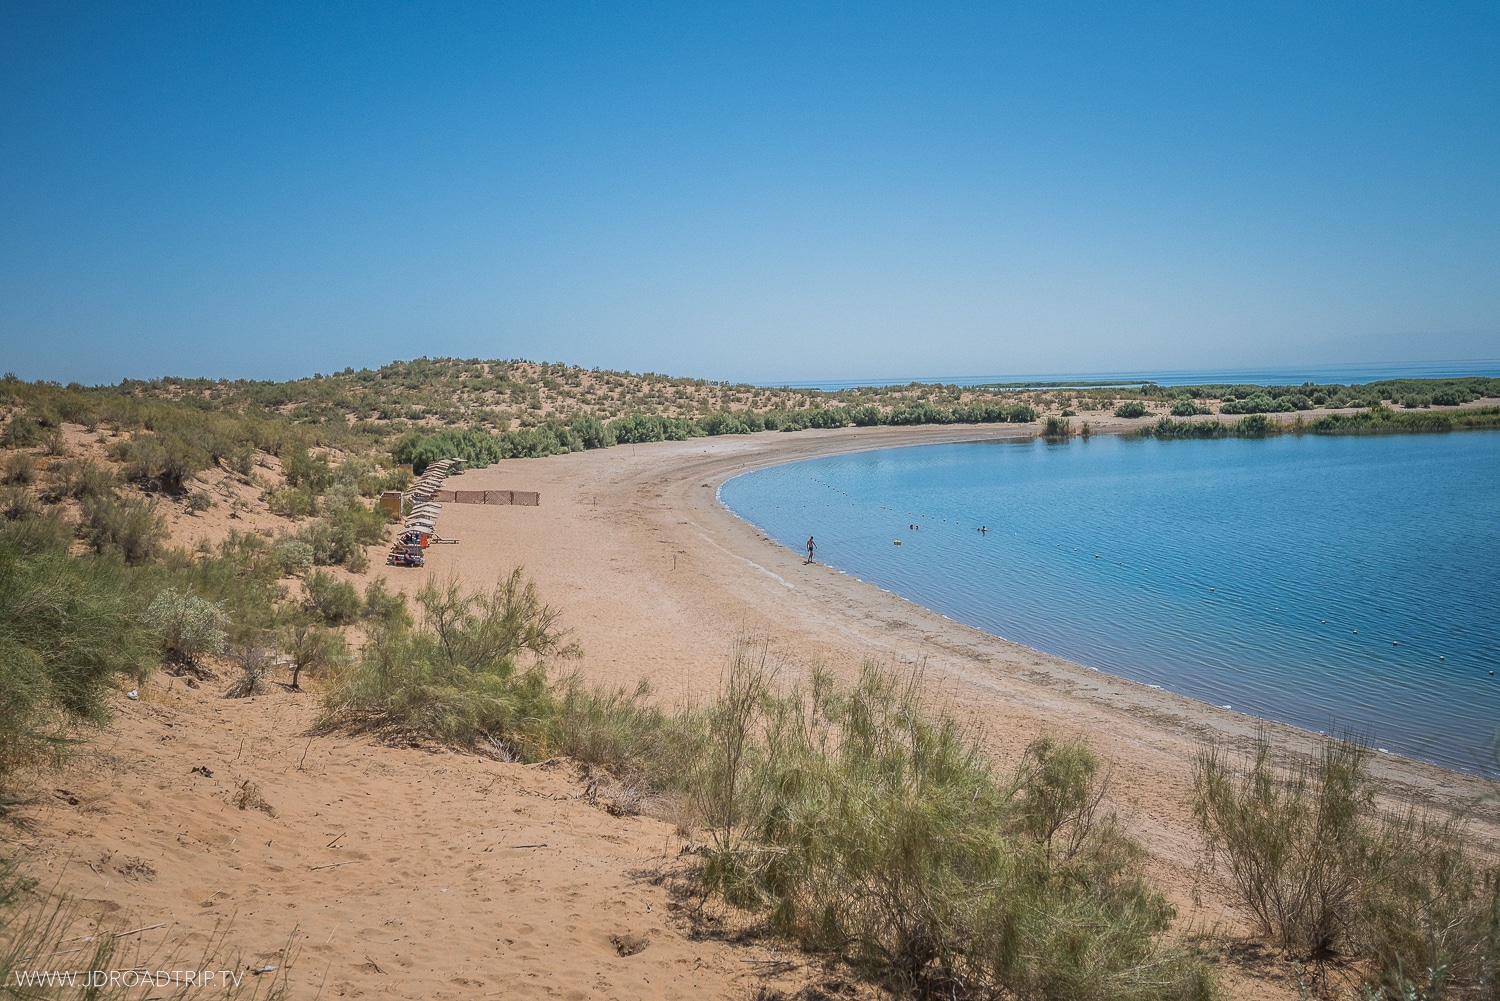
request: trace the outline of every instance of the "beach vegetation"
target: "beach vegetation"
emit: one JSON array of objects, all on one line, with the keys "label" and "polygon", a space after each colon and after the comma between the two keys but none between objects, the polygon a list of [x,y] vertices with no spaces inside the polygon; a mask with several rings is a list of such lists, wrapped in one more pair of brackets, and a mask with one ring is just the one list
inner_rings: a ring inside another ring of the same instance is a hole
[{"label": "beach vegetation", "polygon": [[361,617],[380,625],[410,628],[412,622],[406,595],[400,592],[391,593],[388,588],[386,578],[380,577],[368,582],[365,588],[362,604]]},{"label": "beach vegetation", "polygon": [[15,449],[31,447],[41,444],[44,439],[44,428],[30,413],[20,412],[13,415],[6,423],[3,431],[0,431],[0,447]]},{"label": "beach vegetation", "polygon": [[165,520],[154,499],[145,496],[90,495],[82,499],[80,507],[82,518],[80,530],[91,547],[98,553],[117,555],[130,564],[145,563],[159,555],[168,536]]},{"label": "beach vegetation", "polygon": [[338,626],[352,623],[360,617],[362,606],[360,595],[351,582],[339,580],[326,570],[315,570],[304,579],[305,607],[317,620],[328,626]]},{"label": "beach vegetation", "polygon": [[[144,679],[154,664],[158,641],[142,621],[139,599],[128,569],[116,561],[71,558],[64,546],[27,549],[0,543],[0,781],[22,766],[56,761],[79,740],[81,730],[108,720],[108,695],[115,678]],[[16,526],[7,525],[5,535],[10,537]]]},{"label": "beach vegetation", "polygon": [[674,801],[707,831],[700,874],[706,890],[763,918],[769,929],[808,948],[840,957],[869,977],[907,994],[970,997],[1211,998],[1216,993],[1211,970],[1166,936],[1174,909],[1144,878],[1144,856],[1104,806],[1107,773],[1094,753],[1078,742],[1039,740],[1010,771],[996,771],[973,734],[948,713],[924,703],[920,676],[868,667],[856,685],[845,685],[819,670],[803,686],[781,690],[763,647],[740,644],[715,699],[695,708],[668,710],[653,703],[649,688],[598,690],[547,669],[574,652],[551,609],[517,571],[492,593],[467,593],[454,581],[429,584],[417,595],[421,623],[376,626],[359,659],[335,673],[325,696],[324,725],[446,741],[527,762],[562,753],[600,769],[599,781]]},{"label": "beach vegetation", "polygon": [[718,700],[704,711],[710,748],[692,782],[712,842],[705,850],[704,881],[731,902],[764,913],[771,928],[808,949],[836,955],[900,995],[958,997],[1209,998],[1216,994],[1212,972],[1165,936],[1174,911],[1143,877],[1144,856],[1102,806],[1106,776],[1095,754],[1081,743],[1039,739],[1012,770],[996,770],[973,734],[942,708],[926,703],[920,673],[900,673],[868,664],[858,682],[846,686],[821,670],[792,690],[779,691],[758,650],[741,648],[730,667]]},{"label": "beach vegetation", "polygon": [[1185,393],[1174,400],[1170,412],[1171,416],[1180,418],[1196,416],[1211,413],[1210,409],[1200,406],[1192,395]]},{"label": "beach vegetation", "polygon": [[158,593],[146,610],[142,621],[159,635],[167,661],[185,668],[199,669],[205,657],[222,653],[227,645],[228,616],[222,607],[191,592],[168,586]]},{"label": "beach vegetation", "polygon": [[30,454],[25,452],[16,452],[7,459],[0,481],[6,484],[24,486],[32,484],[36,478],[36,462]]},{"label": "beach vegetation", "polygon": [[1210,865],[1224,872],[1235,896],[1262,931],[1293,957],[1323,965],[1338,956],[1355,957],[1363,963],[1362,996],[1374,998],[1494,998],[1500,984],[1500,870],[1474,854],[1460,817],[1432,817],[1413,808],[1390,810],[1377,806],[1375,783],[1368,774],[1369,749],[1348,740],[1328,739],[1316,758],[1277,766],[1269,739],[1263,732],[1246,758],[1232,761],[1214,749],[1204,751],[1195,768],[1194,809]]},{"label": "beach vegetation", "polygon": [[1122,418],[1137,418],[1145,416],[1148,412],[1146,405],[1141,400],[1126,400],[1114,409],[1114,416]]},{"label": "beach vegetation", "polygon": [[[248,970],[247,957],[227,946],[228,927],[219,927],[196,939],[188,952],[162,944],[153,947],[120,923],[100,919],[80,900],[69,897],[27,875],[14,861],[0,856],[0,968],[6,971],[0,995],[11,1001],[76,997],[85,1001],[124,1001],[148,996],[156,1001],[187,1001],[204,996],[203,984],[180,975],[182,970]],[[278,968],[264,970],[265,975],[232,978],[212,995],[227,1001],[280,1001],[291,996],[289,977],[290,963],[284,959]],[[42,971],[78,971],[75,984],[57,982]],[[296,951],[290,940],[282,956],[294,958]],[[93,975],[91,971],[114,971],[115,977]],[[165,980],[155,972],[180,971]]]},{"label": "beach vegetation", "polygon": [[288,616],[282,627],[280,636],[281,646],[289,659],[292,673],[289,690],[300,691],[300,678],[305,673],[314,678],[324,678],[346,663],[349,655],[347,642],[343,632],[327,626],[325,618],[315,613],[306,611]]}]

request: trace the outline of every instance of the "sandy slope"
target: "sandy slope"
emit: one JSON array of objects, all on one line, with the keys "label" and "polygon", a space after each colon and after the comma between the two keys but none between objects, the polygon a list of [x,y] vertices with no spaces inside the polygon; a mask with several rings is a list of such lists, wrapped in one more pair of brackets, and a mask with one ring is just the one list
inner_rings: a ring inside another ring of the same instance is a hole
[{"label": "sandy slope", "polygon": [[[656,879],[683,844],[668,823],[641,817],[618,817],[582,799],[585,787],[569,763],[523,767],[456,753],[381,746],[364,739],[307,736],[316,711],[315,696],[286,693],[229,701],[207,686],[193,691],[163,675],[135,703],[122,700],[112,733],[64,774],[54,777],[26,813],[21,842],[31,875],[74,896],[85,919],[103,916],[115,930],[167,923],[142,934],[153,969],[193,968],[218,927],[242,954],[229,967],[288,966],[292,997],[658,999],[749,996],[762,985],[793,987],[817,974],[803,958],[782,956],[766,946],[692,938],[691,905]],[[33,966],[63,969],[78,956],[41,957]],[[246,781],[261,798],[240,809],[235,802]]]}]

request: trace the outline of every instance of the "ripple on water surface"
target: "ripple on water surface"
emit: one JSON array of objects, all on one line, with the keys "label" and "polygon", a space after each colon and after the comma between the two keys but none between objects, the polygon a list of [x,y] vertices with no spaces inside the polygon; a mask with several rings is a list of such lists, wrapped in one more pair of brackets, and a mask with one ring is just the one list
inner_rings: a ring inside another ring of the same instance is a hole
[{"label": "ripple on water surface", "polygon": [[1416,436],[1284,436],[1262,440],[1164,441],[1105,436],[1054,443],[1031,441],[915,446],[803,461],[748,473],[725,483],[720,495],[731,510],[794,549],[815,534],[820,560],[960,621],[1089,666],[1247,713],[1319,731],[1352,732],[1379,748],[1498,778],[1496,739],[1500,710],[1500,568],[1500,432]]}]

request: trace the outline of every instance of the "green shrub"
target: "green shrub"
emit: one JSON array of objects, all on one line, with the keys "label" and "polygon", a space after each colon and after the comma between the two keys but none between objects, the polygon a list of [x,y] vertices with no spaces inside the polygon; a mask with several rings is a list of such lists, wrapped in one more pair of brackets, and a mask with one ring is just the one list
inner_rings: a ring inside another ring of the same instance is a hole
[{"label": "green shrub", "polygon": [[187,499],[186,504],[188,511],[194,514],[209,510],[214,503],[211,497],[206,491],[199,490],[191,493]]},{"label": "green shrub", "polygon": [[36,478],[36,462],[29,453],[19,452],[10,457],[6,463],[3,477],[0,477],[0,482],[22,486],[32,484]]},{"label": "green shrub", "polygon": [[684,440],[705,435],[705,431],[695,422],[690,420],[638,413],[612,421],[607,426],[608,431],[619,444],[634,444],[668,440]]},{"label": "green shrub", "polygon": [[815,672],[807,688],[778,697],[764,671],[739,654],[718,702],[706,710],[709,745],[693,783],[713,837],[703,872],[708,885],[742,906],[764,907],[773,928],[811,949],[835,952],[900,994],[985,997],[1208,998],[1215,992],[1207,969],[1162,939],[1174,911],[1143,879],[1144,855],[1100,808],[1102,784],[1097,758],[1079,744],[1043,741],[1033,745],[1011,778],[995,775],[975,740],[951,716],[923,705],[919,674],[905,678],[868,666],[857,686],[841,687],[827,673]]},{"label": "green shrub", "polygon": [[391,593],[387,588],[386,578],[380,577],[371,581],[366,585],[363,603],[362,616],[379,624],[405,627],[409,628],[412,622],[405,593]]},{"label": "green shrub", "polygon": [[283,474],[290,487],[307,487],[309,493],[315,496],[328,488],[334,481],[334,473],[326,457],[322,455],[311,456],[305,448],[290,451],[283,459]]},{"label": "green shrub", "polygon": [[13,522],[38,519],[43,516],[43,510],[37,496],[24,487],[16,486],[0,487],[0,519]]},{"label": "green shrub", "polygon": [[599,418],[589,415],[579,415],[572,420],[570,424],[571,429],[579,438],[585,449],[595,449],[608,447],[616,443],[614,435],[610,433],[605,424]]},{"label": "green shrub", "polygon": [[342,633],[328,628],[311,615],[298,615],[286,624],[282,631],[282,644],[291,660],[292,671],[291,690],[300,691],[300,676],[305,673],[317,678],[326,677],[348,662],[348,646]]},{"label": "green shrub", "polygon": [[118,553],[127,563],[138,564],[154,558],[161,550],[163,543],[168,536],[164,518],[159,514],[154,500],[132,497],[120,498],[96,495],[83,498],[81,505],[83,519],[82,528],[89,543],[97,553]]},{"label": "green shrub", "polygon": [[151,667],[154,639],[141,627],[132,580],[118,564],[86,558],[73,558],[57,550],[25,553],[0,545],[0,780],[21,765],[56,759],[74,743],[80,726],[101,724],[107,720],[109,685],[120,674],[142,680]]},{"label": "green shrub", "polygon": [[81,500],[87,498],[113,496],[116,486],[116,479],[113,473],[90,460],[67,460],[58,467],[56,478],[46,493],[48,498],[55,501],[70,498]]},{"label": "green shrub", "polygon": [[387,523],[383,513],[357,505],[332,513],[329,517],[312,521],[298,531],[295,538],[309,547],[313,554],[314,563],[318,565],[342,565],[363,556],[363,547],[387,540]]},{"label": "green shrub", "polygon": [[1144,402],[1139,400],[1127,400],[1114,409],[1114,416],[1122,418],[1137,418],[1145,416],[1148,411]]},{"label": "green shrub", "polygon": [[1262,392],[1257,392],[1243,399],[1225,401],[1220,407],[1220,413],[1230,415],[1261,414],[1292,411],[1299,408],[1286,398],[1273,398]]},{"label": "green shrub", "polygon": [[755,430],[738,415],[732,412],[715,412],[698,419],[698,425],[707,435],[714,436],[729,434],[750,434]]},{"label": "green shrub", "polygon": [[1175,400],[1170,412],[1172,417],[1188,417],[1210,413],[1209,409],[1199,406],[1192,396],[1182,395]]},{"label": "green shrub", "polygon": [[348,624],[359,618],[361,610],[361,601],[358,593],[352,584],[336,579],[332,574],[318,570],[311,573],[304,581],[306,608],[326,625],[335,626]]},{"label": "green shrub", "polygon": [[74,537],[74,528],[61,518],[49,513],[34,514],[16,519],[9,518],[4,496],[0,494],[0,549],[6,549],[22,555],[32,555],[45,552],[66,553]]},{"label": "green shrub", "polygon": [[180,493],[192,477],[213,465],[214,456],[190,433],[167,434],[148,431],[138,433],[127,440],[116,444],[111,450],[114,456],[125,464],[125,474],[128,479],[171,493]]},{"label": "green shrub", "polygon": [[1500,902],[1496,869],[1482,870],[1473,857],[1458,819],[1431,819],[1410,811],[1392,814],[1376,809],[1373,784],[1366,771],[1369,750],[1347,741],[1327,740],[1318,759],[1276,768],[1268,738],[1263,732],[1246,760],[1230,763],[1213,750],[1202,753],[1196,766],[1194,808],[1211,865],[1224,869],[1236,898],[1250,912],[1261,931],[1294,955],[1319,961],[1340,952],[1368,960],[1367,988],[1382,998],[1494,997],[1500,982]]},{"label": "green shrub", "polygon": [[1060,437],[1065,438],[1071,436],[1071,426],[1070,421],[1067,417],[1049,416],[1045,418],[1045,424],[1043,434],[1047,437]]},{"label": "green shrub", "polygon": [[169,587],[158,593],[146,611],[142,621],[160,636],[168,660],[187,667],[200,667],[203,656],[223,653],[227,643],[228,616],[218,604],[205,600],[190,592],[185,592]]},{"label": "green shrub", "polygon": [[24,413],[18,413],[11,417],[0,434],[0,447],[11,448],[25,448],[41,444],[44,439],[44,429],[33,417]]},{"label": "green shrub", "polygon": [[318,509],[318,495],[309,488],[305,487],[291,487],[266,491],[263,497],[270,513],[293,520],[314,516]]},{"label": "green shrub", "polygon": [[277,605],[285,598],[285,592],[277,582],[280,576],[280,566],[273,548],[254,534],[231,533],[220,545],[218,554],[196,560],[179,573],[180,582],[206,601],[210,601],[222,608],[228,617],[227,632],[232,643],[240,643],[263,634],[275,627],[277,619]]},{"label": "green shrub", "polygon": [[[416,596],[423,613],[422,628],[409,628],[396,617],[373,630],[358,662],[336,678],[325,703],[327,725],[390,728],[469,746],[485,740],[502,741],[516,753],[529,757],[548,754],[555,744],[558,701],[543,665],[546,659],[572,656],[577,653],[557,624],[558,612],[542,603],[533,586],[518,569],[488,594],[466,594],[456,581],[428,582]],[[531,664],[520,662],[529,653]]]},{"label": "green shrub", "polygon": [[293,575],[300,576],[309,572],[315,564],[315,554],[311,545],[295,538],[281,538],[274,546],[272,550],[277,566],[279,576]]}]

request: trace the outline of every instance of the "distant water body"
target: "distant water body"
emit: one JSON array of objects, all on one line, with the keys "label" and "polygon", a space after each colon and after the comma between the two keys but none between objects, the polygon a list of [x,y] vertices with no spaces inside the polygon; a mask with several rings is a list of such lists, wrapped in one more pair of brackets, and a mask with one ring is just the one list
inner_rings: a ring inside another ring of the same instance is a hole
[{"label": "distant water body", "polygon": [[1500,432],[1405,436],[1282,436],[1258,440],[1163,441],[1104,435],[1061,443],[1033,440],[905,447],[798,462],[744,474],[724,484],[720,496],[732,511],[794,550],[816,535],[820,561],[969,625],[1112,674],[1313,731],[1351,732],[1375,747],[1476,774],[1500,777],[1495,741],[1500,718],[1500,630]]},{"label": "distant water body", "polygon": [[1500,375],[1500,361],[1467,361],[1353,366],[1174,371],[1144,371],[1101,373],[1065,373],[1021,375],[939,376],[866,380],[834,380],[780,383],[775,386],[833,391],[857,388],[901,386],[914,382],[964,386],[1034,384],[1070,386],[1137,385],[1150,381],[1162,386],[1221,384],[1296,385],[1309,381],[1321,384],[1358,384],[1401,378],[1426,379]]}]

